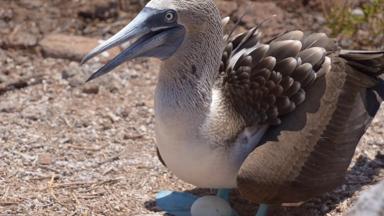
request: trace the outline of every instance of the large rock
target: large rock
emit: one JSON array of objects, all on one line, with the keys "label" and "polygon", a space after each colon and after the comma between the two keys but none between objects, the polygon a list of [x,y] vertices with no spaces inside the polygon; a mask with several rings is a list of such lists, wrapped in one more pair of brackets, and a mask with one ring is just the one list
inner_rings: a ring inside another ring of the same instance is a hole
[{"label": "large rock", "polygon": [[252,28],[266,20],[269,20],[264,23],[262,30],[266,38],[280,33],[286,31],[286,24],[285,20],[286,12],[281,8],[274,2],[253,2],[243,3],[242,1],[238,0],[238,4],[239,8],[234,14],[235,20],[236,20],[242,17],[240,24],[247,29]]},{"label": "large rock", "polygon": [[384,181],[383,181],[368,190],[362,193],[356,204],[352,209],[346,216],[382,216],[384,213]]},{"label": "large rock", "polygon": [[80,16],[84,18],[96,19],[105,20],[110,18],[114,18],[118,16],[118,4],[113,0],[92,0],[94,1],[90,1],[86,4],[80,8],[79,15]]},{"label": "large rock", "polygon": [[144,7],[145,5],[149,0],[118,0],[119,6],[120,9],[127,12],[137,11]]},{"label": "large rock", "polygon": [[238,10],[238,3],[235,1],[216,1],[216,3],[222,14],[222,16],[230,16]]},{"label": "large rock", "polygon": [[270,25],[272,24],[276,25],[280,24],[284,22],[284,11],[278,6],[273,2],[250,2],[250,3],[242,5],[242,11],[241,13],[247,12],[243,19],[247,27],[252,27],[257,24],[267,19],[271,19],[271,23],[267,23]]},{"label": "large rock", "polygon": [[[41,40],[39,44],[41,47],[45,56],[47,57],[68,59],[70,60],[79,61],[91,50],[97,46],[101,41],[97,39],[80,36],[75,36],[60,34],[52,34],[47,36],[42,40]],[[119,53],[121,51],[117,48],[115,48],[103,53],[99,56],[100,60],[105,62],[107,60]]]}]

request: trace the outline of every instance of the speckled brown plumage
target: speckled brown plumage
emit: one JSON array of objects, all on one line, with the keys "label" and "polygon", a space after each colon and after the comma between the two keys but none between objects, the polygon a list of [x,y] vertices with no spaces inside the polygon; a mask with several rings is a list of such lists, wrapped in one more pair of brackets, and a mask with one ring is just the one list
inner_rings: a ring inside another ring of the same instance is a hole
[{"label": "speckled brown plumage", "polygon": [[281,117],[291,112],[306,99],[306,89],[317,79],[325,74],[328,65],[324,63],[326,59],[327,53],[336,50],[335,43],[324,34],[316,34],[305,36],[301,31],[295,31],[289,32],[278,37],[266,44],[260,42],[261,34],[257,27],[249,31],[239,35],[229,41],[224,51],[220,71],[222,78],[223,89],[226,94],[227,102],[237,110],[246,120],[248,125],[254,125],[255,123],[277,125],[281,123]]}]

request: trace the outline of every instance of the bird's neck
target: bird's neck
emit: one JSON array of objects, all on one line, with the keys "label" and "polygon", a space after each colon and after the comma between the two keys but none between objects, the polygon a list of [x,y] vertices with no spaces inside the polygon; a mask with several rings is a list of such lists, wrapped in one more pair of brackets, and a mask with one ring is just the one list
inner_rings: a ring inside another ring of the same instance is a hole
[{"label": "bird's neck", "polygon": [[[203,122],[206,115],[209,111],[212,95],[212,89],[219,70],[223,46],[222,32],[216,33],[216,35],[210,35],[207,33],[201,33],[197,35],[187,37],[183,44],[175,55],[162,63],[158,83],[156,90],[155,102],[156,108],[156,118],[163,122],[171,124],[178,124],[178,122],[188,122],[190,128],[198,128]],[[184,130],[188,130],[186,127]]]}]

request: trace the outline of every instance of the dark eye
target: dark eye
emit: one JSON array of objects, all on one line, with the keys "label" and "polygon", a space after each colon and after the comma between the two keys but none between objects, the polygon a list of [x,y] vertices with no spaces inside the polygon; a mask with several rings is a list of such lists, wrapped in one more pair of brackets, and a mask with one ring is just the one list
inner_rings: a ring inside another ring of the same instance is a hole
[{"label": "dark eye", "polygon": [[166,12],[164,17],[166,22],[169,23],[175,22],[176,20],[176,12],[174,11],[168,11]]}]

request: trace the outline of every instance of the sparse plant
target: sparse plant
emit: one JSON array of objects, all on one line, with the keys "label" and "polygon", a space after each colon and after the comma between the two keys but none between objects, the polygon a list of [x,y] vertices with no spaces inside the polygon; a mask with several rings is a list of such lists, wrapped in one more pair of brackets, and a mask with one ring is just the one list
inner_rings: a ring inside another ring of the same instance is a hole
[{"label": "sparse plant", "polygon": [[362,39],[361,34],[365,37],[363,41],[359,40],[362,45],[367,46],[376,46],[380,47],[384,45],[384,0],[370,0],[370,1],[357,6],[350,1],[346,0],[341,4],[336,4],[336,6],[330,7],[329,3],[323,0],[323,10],[327,20],[327,25],[330,29],[333,36],[339,36],[349,38],[355,38]]}]

